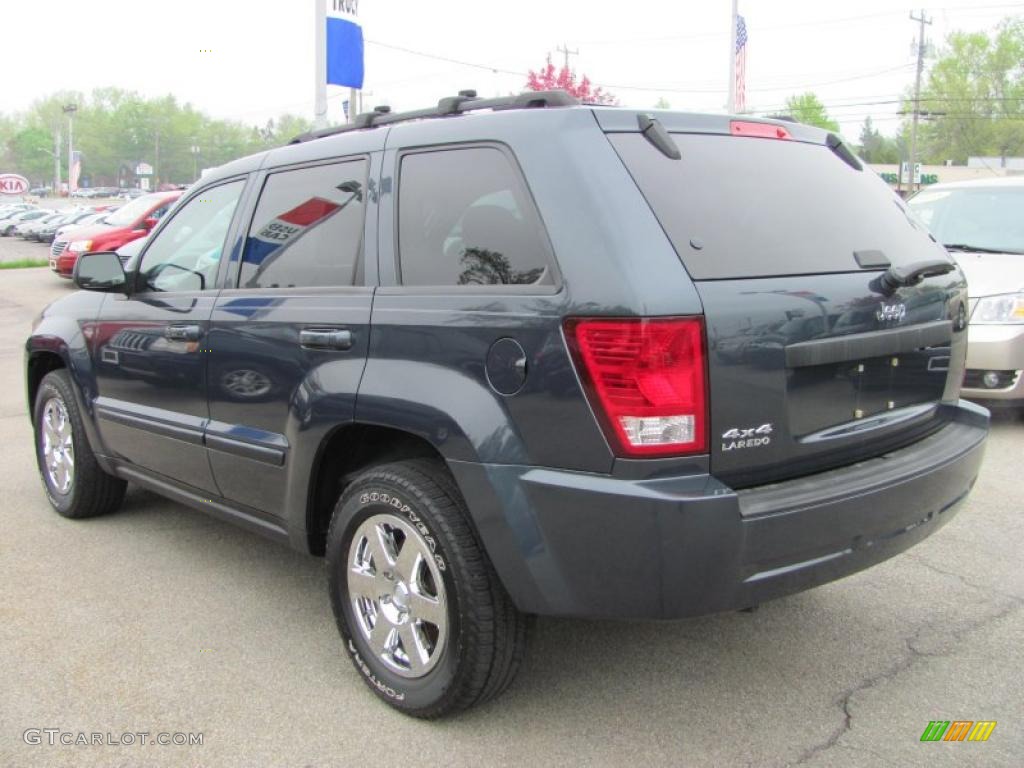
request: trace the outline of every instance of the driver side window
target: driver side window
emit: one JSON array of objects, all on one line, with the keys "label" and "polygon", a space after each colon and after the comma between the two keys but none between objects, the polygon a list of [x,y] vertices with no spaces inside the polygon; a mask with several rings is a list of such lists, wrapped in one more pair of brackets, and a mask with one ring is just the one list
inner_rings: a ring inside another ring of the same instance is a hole
[{"label": "driver side window", "polygon": [[139,271],[138,284],[140,290],[165,292],[206,290],[213,288],[221,254],[234,212],[244,186],[243,179],[211,188],[192,198],[173,214],[173,218],[158,234],[155,240],[145,251]]}]

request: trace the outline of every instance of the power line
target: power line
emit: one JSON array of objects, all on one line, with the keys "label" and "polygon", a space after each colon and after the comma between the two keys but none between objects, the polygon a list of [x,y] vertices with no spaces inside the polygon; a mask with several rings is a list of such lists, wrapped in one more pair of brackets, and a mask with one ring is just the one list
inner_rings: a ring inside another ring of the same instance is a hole
[{"label": "power line", "polygon": [[[758,34],[765,32],[827,25],[898,16],[907,12],[910,8],[902,8],[897,10],[884,11],[845,17],[813,20],[763,26],[757,26],[755,30]],[[725,31],[712,31],[696,34],[637,38],[629,38],[594,40],[577,40],[576,44],[591,45],[614,45],[645,44],[663,42],[674,42],[728,37],[729,32]],[[924,10],[954,12],[1015,8],[1024,10],[1024,4],[1008,4],[928,7]]]},{"label": "power line", "polygon": [[[491,72],[513,75],[525,78],[528,73],[458,59],[368,39],[366,43],[425,58],[437,60]],[[669,93],[698,93],[717,94],[725,92],[722,88],[707,89],[691,87],[668,87],[660,85],[617,84],[592,80],[593,84],[598,87],[626,91],[664,92]],[[751,91],[772,91],[821,86],[864,79],[905,69],[913,65],[909,63],[897,66],[827,81],[751,88]]]},{"label": "power line", "polygon": [[[999,104],[1009,102],[1024,102],[1024,97],[922,97],[918,101],[922,103],[953,103],[970,105],[975,104]],[[822,104],[828,110],[869,106],[902,105],[913,100],[909,98],[898,98],[881,100]],[[788,104],[779,104],[764,107],[760,107],[750,111],[755,114],[765,113],[785,109]]]},{"label": "power line", "polygon": [[840,79],[811,83],[797,84],[786,86],[755,88],[749,89],[753,91],[775,91],[814,87],[849,82],[866,79],[907,69],[914,65],[911,63],[907,63],[897,66],[879,70],[861,75],[854,76]]},{"label": "power line", "polygon": [[398,51],[417,56],[446,62],[477,69],[485,70],[494,73],[500,73],[527,77],[527,73],[519,71],[509,70],[488,65],[456,59],[450,57],[419,51],[405,47],[374,40],[367,39],[365,42],[376,46]]},{"label": "power line", "polygon": [[574,55],[579,56],[579,49],[569,49],[567,43],[563,43],[560,47],[556,48],[556,51],[564,54],[564,69],[569,71],[569,56]]}]

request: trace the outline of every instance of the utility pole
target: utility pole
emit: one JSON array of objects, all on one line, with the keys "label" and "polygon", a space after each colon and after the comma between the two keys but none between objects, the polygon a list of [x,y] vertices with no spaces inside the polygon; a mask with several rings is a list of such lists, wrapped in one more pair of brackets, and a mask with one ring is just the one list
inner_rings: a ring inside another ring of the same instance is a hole
[{"label": "utility pole", "polygon": [[567,43],[563,43],[561,47],[556,48],[556,50],[564,55],[564,67],[567,71],[569,68],[569,59],[570,55],[579,55],[579,49],[572,50],[568,49]]},{"label": "utility pole", "polygon": [[932,24],[932,20],[926,17],[924,9],[922,9],[919,16],[915,16],[913,12],[910,13],[910,20],[919,22],[916,74],[912,123],[909,168],[909,178],[908,183],[912,191],[914,185],[914,170],[916,166],[918,125],[920,109],[920,94],[924,60],[926,51],[925,26]]},{"label": "utility pole", "polygon": [[58,122],[55,133],[55,140],[53,156],[54,156],[54,184],[53,193],[55,197],[59,197],[61,193],[61,148],[62,142],[61,129]]},{"label": "utility pole", "polygon": [[[314,0],[314,10],[315,32],[314,38],[315,52],[314,58],[315,66],[315,73],[314,126],[319,129],[327,126],[327,88],[326,33],[327,5],[326,0]],[[353,108],[350,101],[350,114]]]},{"label": "utility pole", "polygon": [[68,117],[69,138],[68,151],[68,171],[69,195],[77,189],[77,179],[74,178],[74,162],[73,139],[73,117],[78,108],[76,104],[71,103],[63,106],[62,110]]}]

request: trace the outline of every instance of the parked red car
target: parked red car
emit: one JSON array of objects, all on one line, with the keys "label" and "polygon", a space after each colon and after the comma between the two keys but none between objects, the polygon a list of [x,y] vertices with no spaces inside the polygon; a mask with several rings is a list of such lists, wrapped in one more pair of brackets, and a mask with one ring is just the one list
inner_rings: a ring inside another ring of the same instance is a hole
[{"label": "parked red car", "polygon": [[61,277],[70,279],[73,275],[75,263],[80,255],[91,252],[114,251],[127,243],[144,236],[154,227],[159,219],[171,208],[181,195],[181,190],[167,192],[159,192],[142,196],[128,203],[108,216],[102,224],[74,229],[65,237],[54,241],[51,247],[50,267]]}]

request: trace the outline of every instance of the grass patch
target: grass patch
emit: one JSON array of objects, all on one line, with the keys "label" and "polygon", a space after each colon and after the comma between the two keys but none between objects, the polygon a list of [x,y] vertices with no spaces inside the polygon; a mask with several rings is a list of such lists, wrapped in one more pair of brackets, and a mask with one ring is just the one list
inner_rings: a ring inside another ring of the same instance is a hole
[{"label": "grass patch", "polygon": [[44,267],[49,265],[49,261],[45,259],[18,259],[20,260],[0,261],[0,269],[10,269],[31,268]]}]

